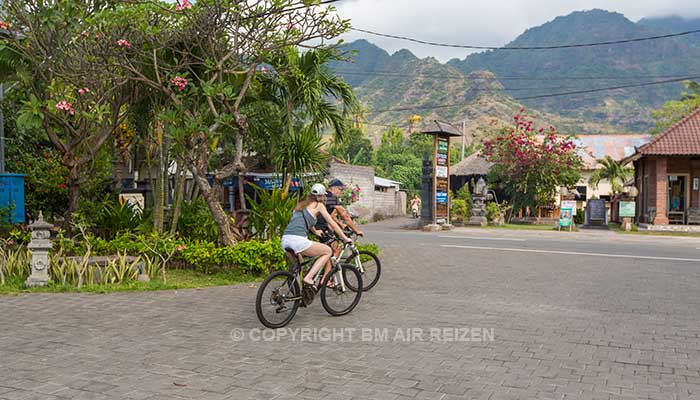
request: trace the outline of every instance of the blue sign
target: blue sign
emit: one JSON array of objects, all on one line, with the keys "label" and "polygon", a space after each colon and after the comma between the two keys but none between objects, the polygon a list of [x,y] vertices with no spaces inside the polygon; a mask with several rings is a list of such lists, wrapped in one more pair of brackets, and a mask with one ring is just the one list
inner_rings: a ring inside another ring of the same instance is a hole
[{"label": "blue sign", "polygon": [[[281,177],[273,177],[275,176],[267,177],[254,176],[252,177],[244,177],[244,183],[249,182],[265,190],[271,190],[277,188],[281,188],[283,184],[282,183]],[[238,187],[238,179],[235,177],[225,179],[222,186],[233,189]],[[301,181],[297,178],[292,178],[290,185],[290,190],[293,191],[299,190],[302,186]]]},{"label": "blue sign", "polygon": [[447,204],[448,200],[448,193],[446,192],[437,192],[436,195],[436,203],[439,204]]}]

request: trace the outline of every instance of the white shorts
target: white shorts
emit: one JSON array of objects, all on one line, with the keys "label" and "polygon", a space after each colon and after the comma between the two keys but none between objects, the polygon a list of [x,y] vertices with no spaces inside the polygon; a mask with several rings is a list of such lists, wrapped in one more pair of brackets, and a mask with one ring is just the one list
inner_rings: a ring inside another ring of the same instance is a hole
[{"label": "white shorts", "polygon": [[281,239],[281,245],[284,250],[288,248],[292,249],[296,254],[298,254],[306,250],[312,246],[312,241],[306,237],[294,235],[283,235]]}]

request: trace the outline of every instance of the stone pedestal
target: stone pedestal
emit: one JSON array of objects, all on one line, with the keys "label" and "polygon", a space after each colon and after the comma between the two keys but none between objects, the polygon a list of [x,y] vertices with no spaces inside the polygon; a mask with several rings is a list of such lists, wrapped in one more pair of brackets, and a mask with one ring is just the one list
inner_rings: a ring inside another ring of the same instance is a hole
[{"label": "stone pedestal", "polygon": [[483,227],[487,226],[488,222],[486,217],[485,204],[485,196],[481,195],[477,193],[473,197],[473,205],[471,211],[471,215],[466,225],[473,226],[479,226]]},{"label": "stone pedestal", "polygon": [[50,278],[48,274],[49,262],[49,252],[52,248],[52,244],[50,238],[50,229],[54,227],[43,219],[43,213],[40,212],[39,217],[35,222],[27,227],[32,231],[31,235],[32,239],[27,247],[32,252],[31,267],[31,274],[25,282],[25,286],[29,287],[38,286],[44,286],[48,284]]}]

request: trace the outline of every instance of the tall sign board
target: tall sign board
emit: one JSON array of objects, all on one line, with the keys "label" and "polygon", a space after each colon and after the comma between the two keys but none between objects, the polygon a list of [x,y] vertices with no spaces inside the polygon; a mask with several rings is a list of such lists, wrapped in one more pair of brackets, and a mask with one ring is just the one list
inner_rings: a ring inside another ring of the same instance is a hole
[{"label": "tall sign board", "polygon": [[432,121],[427,129],[421,133],[433,135],[434,139],[433,162],[433,193],[431,205],[434,211],[431,216],[433,220],[428,222],[441,225],[450,223],[450,217],[449,213],[450,207],[449,191],[450,185],[450,138],[454,136],[461,136],[454,127],[448,124],[437,121]]}]

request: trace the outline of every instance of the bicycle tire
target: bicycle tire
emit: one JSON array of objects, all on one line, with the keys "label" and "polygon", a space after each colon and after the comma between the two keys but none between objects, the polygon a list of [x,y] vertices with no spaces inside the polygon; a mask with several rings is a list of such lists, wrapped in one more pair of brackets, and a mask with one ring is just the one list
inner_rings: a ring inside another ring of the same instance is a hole
[{"label": "bicycle tire", "polygon": [[[362,255],[371,258],[371,260],[365,264],[371,268],[364,268],[366,272],[362,273],[363,279],[363,291],[367,291],[373,288],[379,281],[381,274],[381,263],[378,257],[373,253],[367,250],[360,250],[357,255],[352,255],[342,262],[344,262],[352,265],[357,268],[355,263],[355,259],[359,254],[360,258],[360,262],[362,263]],[[374,268],[370,267],[374,262]],[[373,274],[371,270],[374,270],[374,276]],[[356,290],[356,287],[351,289]]]},{"label": "bicycle tire", "polygon": [[[286,316],[282,321],[276,322],[270,321],[264,314],[264,302],[270,301],[271,309],[275,308],[275,306],[272,302],[272,299],[269,300],[265,298],[265,289],[277,278],[283,276],[287,278],[283,283],[288,286],[291,296],[298,298],[302,295],[297,281],[292,273],[285,271],[275,271],[266,278],[260,286],[257,293],[255,306],[256,308],[256,313],[260,322],[268,328],[275,329],[286,326],[294,317],[300,305],[300,300],[294,300],[293,303]],[[285,304],[284,303],[278,304],[279,308]],[[278,309],[274,309],[276,313],[279,313]]]},{"label": "bicycle tire", "polygon": [[[362,290],[351,290],[347,284],[348,278],[354,279],[356,283],[352,286],[356,286],[362,287],[362,277],[359,271],[353,266],[349,264],[340,264],[340,270],[326,276],[321,284],[320,293],[321,301],[324,308],[331,316],[342,316],[351,312],[357,305],[361,298]],[[328,287],[328,283],[337,272],[342,273],[348,289],[342,292],[342,288]],[[340,300],[342,295],[345,300],[342,301],[347,305],[337,308],[331,305],[329,300]]]}]

